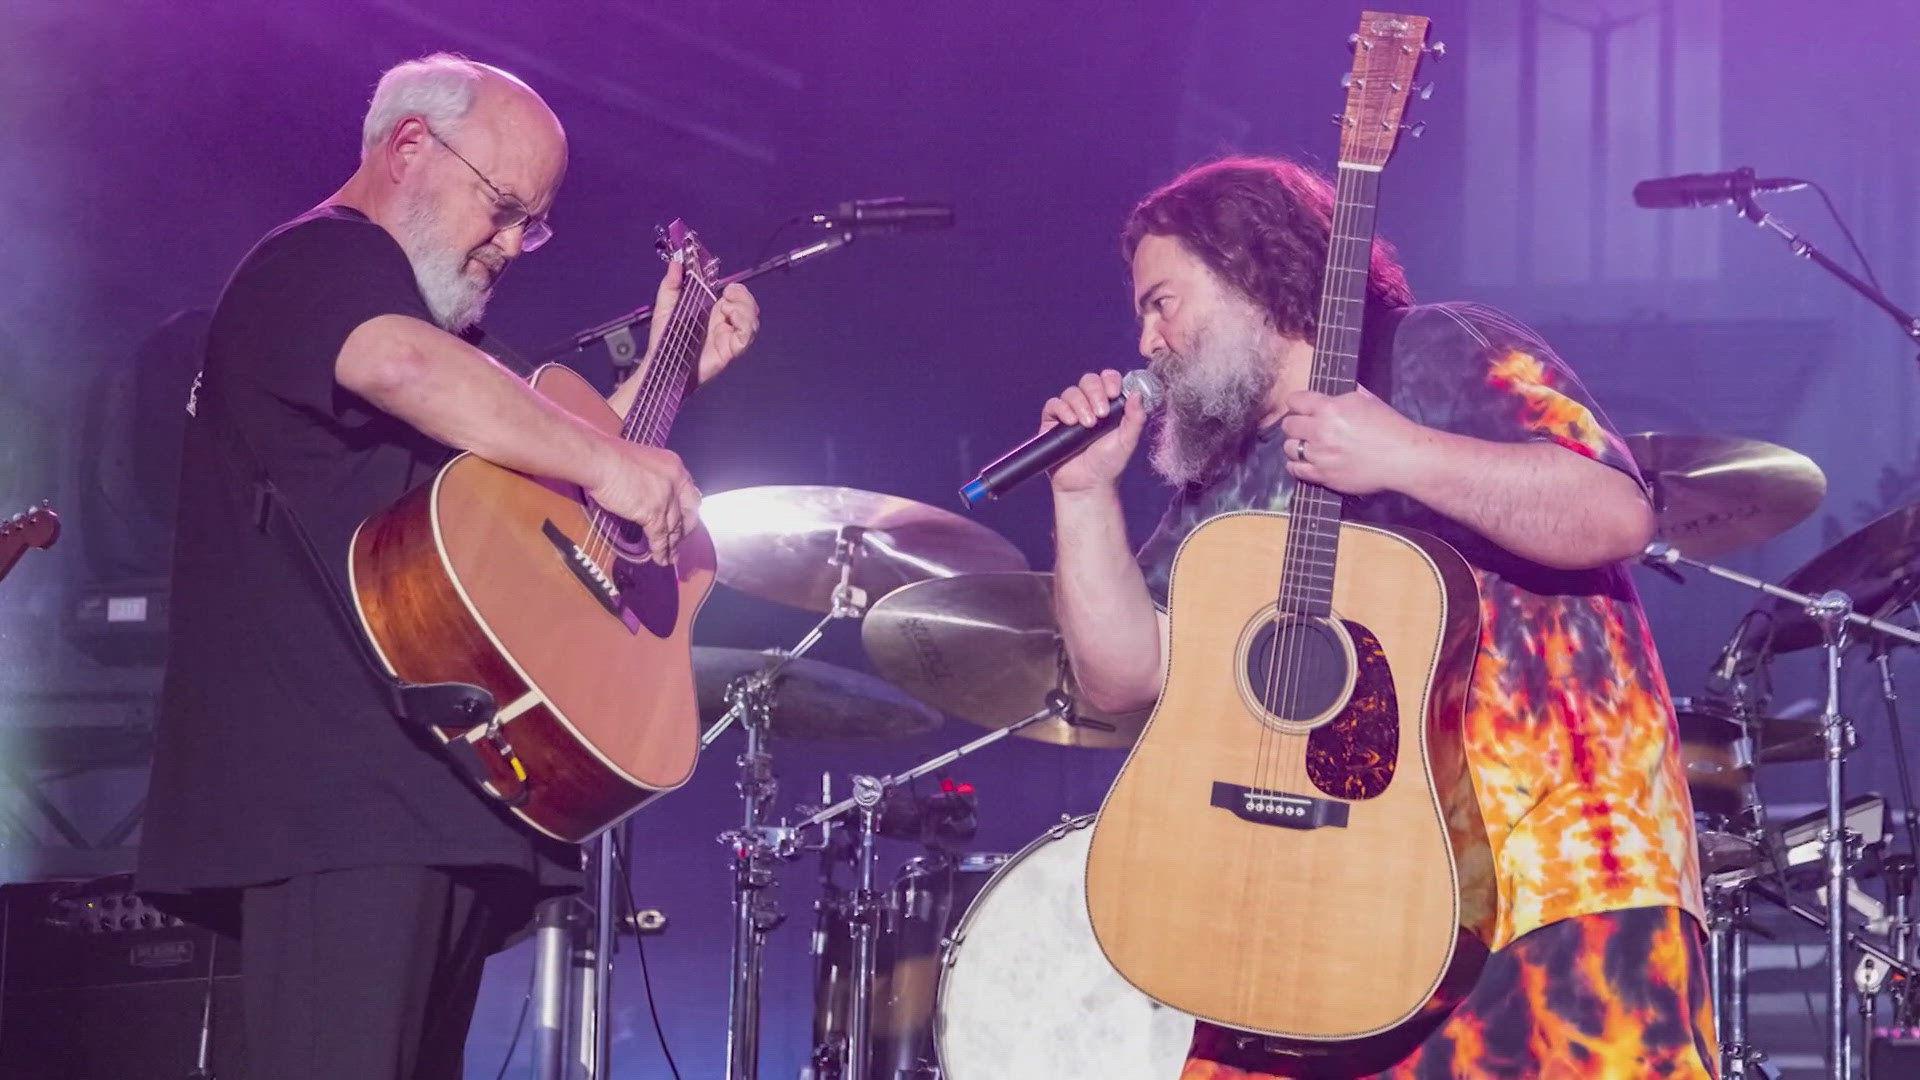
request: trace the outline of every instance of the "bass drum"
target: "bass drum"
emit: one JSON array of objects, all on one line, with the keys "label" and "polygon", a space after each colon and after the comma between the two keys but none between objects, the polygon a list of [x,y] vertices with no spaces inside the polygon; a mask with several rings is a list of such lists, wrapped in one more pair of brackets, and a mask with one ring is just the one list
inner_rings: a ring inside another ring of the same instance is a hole
[{"label": "bass drum", "polygon": [[1106,959],[1094,938],[1087,909],[1085,878],[1093,815],[1064,821],[1017,854],[989,880],[949,940],[937,999],[936,1038],[945,1080],[1006,1080],[1010,1078],[1099,1077],[1103,1080],[1171,1080],[1181,1073],[1195,1026],[1191,1017],[1155,1002],[1127,983]]}]

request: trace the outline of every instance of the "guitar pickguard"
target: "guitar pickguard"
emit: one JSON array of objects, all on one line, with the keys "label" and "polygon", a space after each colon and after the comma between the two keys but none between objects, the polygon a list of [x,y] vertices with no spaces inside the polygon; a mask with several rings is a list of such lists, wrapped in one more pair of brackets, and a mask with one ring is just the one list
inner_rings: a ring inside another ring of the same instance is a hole
[{"label": "guitar pickguard", "polygon": [[1374,798],[1385,792],[1395,773],[1399,746],[1398,705],[1389,662],[1377,637],[1367,627],[1350,620],[1342,620],[1353,644],[1356,666],[1355,684],[1348,702],[1335,719],[1314,729],[1307,739],[1306,762],[1308,775],[1316,788],[1330,796],[1356,801]]}]

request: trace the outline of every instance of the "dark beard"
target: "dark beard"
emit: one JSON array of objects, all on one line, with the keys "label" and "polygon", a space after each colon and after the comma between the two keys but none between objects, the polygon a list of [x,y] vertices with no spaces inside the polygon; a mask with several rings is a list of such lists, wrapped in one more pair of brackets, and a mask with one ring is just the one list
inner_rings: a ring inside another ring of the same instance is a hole
[{"label": "dark beard", "polygon": [[1278,373],[1264,336],[1265,320],[1250,306],[1243,311],[1227,310],[1197,330],[1186,355],[1174,353],[1156,359],[1151,366],[1165,387],[1166,401],[1156,422],[1150,457],[1151,466],[1167,481],[1179,487],[1211,480],[1244,456],[1248,445],[1256,436]]}]

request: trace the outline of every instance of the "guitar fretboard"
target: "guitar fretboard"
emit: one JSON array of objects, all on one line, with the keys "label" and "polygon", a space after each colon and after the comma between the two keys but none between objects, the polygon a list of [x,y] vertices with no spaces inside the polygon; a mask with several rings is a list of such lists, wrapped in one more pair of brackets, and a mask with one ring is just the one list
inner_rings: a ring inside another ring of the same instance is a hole
[{"label": "guitar fretboard", "polygon": [[680,296],[669,318],[654,359],[637,377],[644,381],[625,417],[622,429],[623,438],[651,446],[663,446],[692,379],[705,341],[707,322],[717,297],[711,285],[697,276],[690,266],[684,279]]},{"label": "guitar fretboard", "polygon": [[[1377,169],[1343,165],[1338,170],[1328,255],[1317,322],[1309,388],[1332,397],[1353,391],[1357,384],[1358,358],[1371,263],[1379,174]],[[1291,524],[1285,551],[1278,605],[1283,612],[1316,617],[1329,616],[1343,507],[1342,495],[1320,485],[1297,481],[1290,505]]]}]

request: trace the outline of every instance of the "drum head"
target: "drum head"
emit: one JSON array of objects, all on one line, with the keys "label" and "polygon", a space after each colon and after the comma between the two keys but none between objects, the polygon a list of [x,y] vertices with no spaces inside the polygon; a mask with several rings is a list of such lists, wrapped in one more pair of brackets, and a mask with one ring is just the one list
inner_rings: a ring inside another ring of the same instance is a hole
[{"label": "drum head", "polygon": [[948,949],[937,1004],[937,1043],[946,1080],[1006,1080],[1029,1077],[1099,1077],[1103,1080],[1165,1080],[1179,1075],[1192,1037],[1194,1020],[1143,995],[1110,966],[1094,938],[1087,910],[1085,872],[1093,819],[1088,815],[1058,826],[1019,853],[992,878],[966,913]]}]

